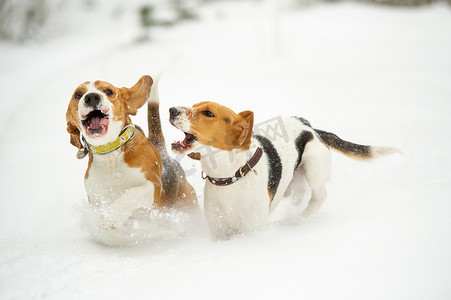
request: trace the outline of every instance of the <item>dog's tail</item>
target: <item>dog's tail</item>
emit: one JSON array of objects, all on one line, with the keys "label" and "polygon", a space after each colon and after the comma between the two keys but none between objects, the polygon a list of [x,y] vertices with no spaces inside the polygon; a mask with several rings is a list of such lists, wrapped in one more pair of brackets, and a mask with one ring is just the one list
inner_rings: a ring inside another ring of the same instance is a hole
[{"label": "dog's tail", "polygon": [[161,122],[159,112],[159,97],[158,86],[161,74],[153,78],[153,83],[150,94],[148,100],[148,125],[149,139],[151,143],[153,143],[156,148],[161,152],[167,153],[165,145],[164,137],[162,131]]},{"label": "dog's tail", "polygon": [[343,140],[336,135],[332,133],[316,129],[314,129],[321,139],[324,144],[330,148],[334,150],[338,151],[347,156],[354,159],[361,160],[368,160],[373,159],[390,154],[397,153],[402,153],[399,149],[391,147],[379,147],[375,146],[361,145],[353,143]]}]

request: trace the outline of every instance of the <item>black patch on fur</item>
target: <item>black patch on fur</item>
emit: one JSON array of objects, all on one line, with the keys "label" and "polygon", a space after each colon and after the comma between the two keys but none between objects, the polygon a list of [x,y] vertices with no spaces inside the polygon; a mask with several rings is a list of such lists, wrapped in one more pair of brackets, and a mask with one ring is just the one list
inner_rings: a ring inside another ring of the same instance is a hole
[{"label": "black patch on fur", "polygon": [[276,150],[270,140],[260,135],[253,135],[260,143],[262,147],[263,152],[267,155],[268,159],[269,174],[268,183],[268,189],[271,193],[273,197],[276,193],[282,176],[282,165],[281,160]]},{"label": "black patch on fur", "polygon": [[301,117],[294,116],[292,117],[296,119],[305,125],[311,127],[312,127],[309,121]]},{"label": "black patch on fur", "polygon": [[181,174],[180,171],[180,165],[175,160],[170,157],[165,153],[160,153],[162,158],[162,174],[161,178],[162,180],[162,194],[168,201],[172,205],[176,204],[177,197],[179,185],[179,179]]},{"label": "black patch on fur", "polygon": [[295,145],[298,153],[298,157],[295,164],[294,169],[295,171],[300,164],[302,160],[302,157],[306,144],[313,139],[313,134],[309,131],[302,131],[295,141]]},{"label": "black patch on fur", "polygon": [[332,133],[316,129],[315,130],[318,134],[323,142],[327,145],[331,147],[344,153],[352,153],[357,156],[364,157],[371,157],[370,150],[370,146],[356,144],[343,140],[336,135]]}]

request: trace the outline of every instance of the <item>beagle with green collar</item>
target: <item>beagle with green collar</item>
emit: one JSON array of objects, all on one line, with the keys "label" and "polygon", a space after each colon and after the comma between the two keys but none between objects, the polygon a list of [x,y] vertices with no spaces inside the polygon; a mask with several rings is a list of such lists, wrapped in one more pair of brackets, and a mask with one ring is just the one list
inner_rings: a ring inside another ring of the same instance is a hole
[{"label": "beagle with green collar", "polygon": [[[150,76],[143,76],[132,88],[118,88],[105,81],[85,82],[76,88],[69,103],[66,115],[67,125],[71,144],[79,149],[77,156],[79,158],[90,155],[84,181],[90,206],[98,208],[102,213],[100,227],[106,229],[117,229],[123,226],[125,221],[138,209],[148,209],[164,207],[197,207],[197,197],[194,190],[187,180],[179,164],[168,156],[160,124],[158,92]],[[140,128],[132,124],[130,115],[134,115],[148,101],[148,117],[149,137],[148,139]]]},{"label": "beagle with green collar", "polygon": [[170,112],[170,123],[185,133],[185,140],[171,144],[173,151],[187,154],[192,158],[200,160],[204,176],[207,180],[204,189],[204,212],[214,239],[228,239],[232,234],[260,230],[267,224],[269,215],[277,206],[284,196],[296,196],[302,192],[301,180],[305,178],[312,191],[310,199],[302,217],[308,217],[320,208],[326,197],[325,185],[330,175],[331,167],[331,157],[329,149],[336,150],[354,159],[367,160],[399,151],[394,148],[357,145],[343,140],[331,133],[313,128],[307,120],[297,117],[281,118],[280,121],[284,129],[285,138],[271,139],[253,132],[254,118],[253,111],[244,111],[237,114],[228,108],[213,102],[202,102],[190,107],[171,107]]}]

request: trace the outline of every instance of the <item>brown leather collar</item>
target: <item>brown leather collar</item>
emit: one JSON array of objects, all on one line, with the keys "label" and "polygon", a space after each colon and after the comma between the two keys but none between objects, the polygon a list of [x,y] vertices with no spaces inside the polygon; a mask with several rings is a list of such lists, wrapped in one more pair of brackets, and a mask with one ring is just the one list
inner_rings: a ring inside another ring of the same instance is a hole
[{"label": "brown leather collar", "polygon": [[254,154],[246,164],[237,171],[233,177],[221,178],[216,178],[208,176],[204,177],[204,179],[206,178],[213,184],[219,186],[227,186],[232,184],[236,182],[240,179],[245,176],[252,170],[256,174],[257,174],[255,170],[253,170],[253,167],[258,163],[261,158],[263,153],[262,148],[258,147],[255,152]]}]

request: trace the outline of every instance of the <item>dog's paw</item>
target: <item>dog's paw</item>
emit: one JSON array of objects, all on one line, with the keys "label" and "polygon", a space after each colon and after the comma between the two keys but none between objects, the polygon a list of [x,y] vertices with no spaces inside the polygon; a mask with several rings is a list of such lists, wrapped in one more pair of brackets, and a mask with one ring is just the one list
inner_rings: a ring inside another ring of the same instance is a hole
[{"label": "dog's paw", "polygon": [[110,218],[103,216],[102,216],[99,223],[99,228],[103,230],[116,230],[118,227],[117,222],[116,222]]},{"label": "dog's paw", "polygon": [[128,218],[128,216],[122,215],[116,215],[112,213],[106,213],[106,214],[102,216],[100,220],[99,227],[104,230],[114,230],[119,229],[123,227],[124,223]]}]

